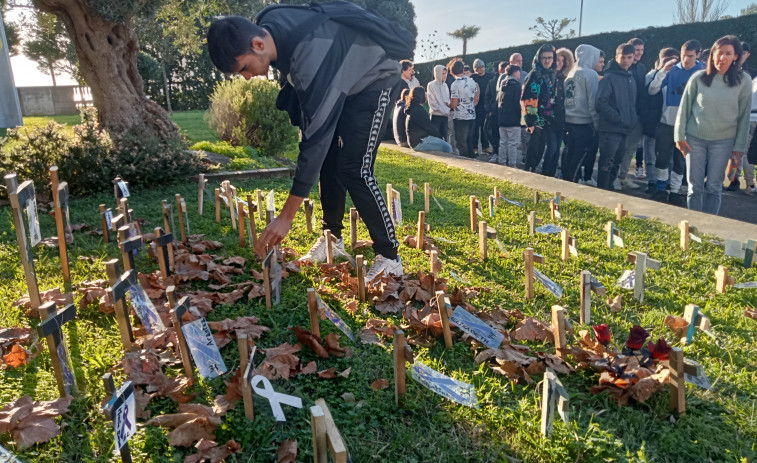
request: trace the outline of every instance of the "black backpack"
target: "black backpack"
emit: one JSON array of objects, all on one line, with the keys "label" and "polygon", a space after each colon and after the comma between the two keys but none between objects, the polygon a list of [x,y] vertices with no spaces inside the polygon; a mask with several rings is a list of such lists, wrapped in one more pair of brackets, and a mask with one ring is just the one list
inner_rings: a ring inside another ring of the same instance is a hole
[{"label": "black backpack", "polygon": [[297,44],[306,36],[326,21],[330,19],[368,36],[382,47],[386,52],[388,58],[398,60],[413,58],[416,43],[414,35],[396,23],[362,8],[353,3],[343,0],[331,0],[302,6],[278,5],[271,5],[260,12],[255,18],[254,22],[259,25],[265,13],[277,8],[306,8],[318,14],[298,27],[296,35],[287,39]]}]

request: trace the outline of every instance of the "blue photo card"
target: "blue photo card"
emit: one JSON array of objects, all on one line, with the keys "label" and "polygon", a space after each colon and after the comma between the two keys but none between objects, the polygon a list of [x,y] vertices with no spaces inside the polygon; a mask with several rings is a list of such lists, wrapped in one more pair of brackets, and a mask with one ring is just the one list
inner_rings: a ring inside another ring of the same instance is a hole
[{"label": "blue photo card", "polygon": [[414,380],[438,395],[468,407],[476,407],[478,402],[475,388],[470,384],[455,380],[432,369],[421,362],[416,360],[412,367],[411,374]]},{"label": "blue photo card", "polygon": [[219,350],[205,319],[201,318],[190,323],[184,324],[181,328],[186,340],[189,350],[201,376],[206,379],[210,379],[224,374],[227,370]]},{"label": "blue photo card", "polygon": [[449,321],[468,334],[488,347],[494,349],[499,348],[505,336],[497,330],[491,327],[477,317],[460,306],[456,306],[453,314],[449,319]]}]

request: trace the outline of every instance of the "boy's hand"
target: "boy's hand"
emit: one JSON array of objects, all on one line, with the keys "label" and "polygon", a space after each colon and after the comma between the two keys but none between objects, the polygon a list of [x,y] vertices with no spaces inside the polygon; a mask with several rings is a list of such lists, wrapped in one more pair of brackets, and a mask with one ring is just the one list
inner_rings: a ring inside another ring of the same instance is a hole
[{"label": "boy's hand", "polygon": [[[268,246],[272,247],[281,243],[291,229],[292,223],[297,211],[305,198],[291,195],[287,199],[278,216],[268,225],[260,236],[254,248],[256,255],[262,258],[265,257]],[[264,205],[259,205],[259,207],[264,207]]]},{"label": "boy's hand", "polygon": [[688,142],[684,140],[676,142],[676,146],[679,151],[683,154],[684,158],[690,153],[691,153],[692,149]]},{"label": "boy's hand", "polygon": [[670,58],[663,63],[663,68],[664,68],[666,72],[670,71],[674,65],[678,62],[678,58]]}]

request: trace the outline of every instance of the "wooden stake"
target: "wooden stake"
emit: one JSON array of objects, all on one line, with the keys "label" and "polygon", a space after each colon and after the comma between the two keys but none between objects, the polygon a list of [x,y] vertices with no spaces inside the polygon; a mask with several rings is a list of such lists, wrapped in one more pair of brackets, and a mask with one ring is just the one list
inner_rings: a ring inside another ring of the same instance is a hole
[{"label": "wooden stake", "polygon": [[141,234],[133,237],[128,237],[130,229],[128,226],[124,226],[118,229],[119,247],[121,251],[122,258],[125,271],[135,269],[135,260],[133,251],[140,249],[143,244]]},{"label": "wooden stake", "polygon": [[120,281],[121,274],[117,258],[105,262],[110,287],[105,289],[109,301],[115,305],[115,313],[122,343],[124,350],[129,351],[133,350],[137,347],[133,343],[134,340],[130,322],[128,309],[125,300],[125,290],[117,293],[114,289]]},{"label": "wooden stake", "polygon": [[685,220],[680,222],[679,227],[681,233],[680,236],[680,244],[681,248],[685,251],[689,251],[690,239],[690,225],[688,221]]},{"label": "wooden stake", "polygon": [[358,213],[356,208],[352,207],[350,210],[350,237],[351,247],[354,251],[357,240]]},{"label": "wooden stake", "polygon": [[430,254],[430,271],[434,278],[435,279],[437,278],[439,270],[439,266],[438,251],[434,250],[431,250],[429,254]]},{"label": "wooden stake", "polygon": [[320,334],[318,305],[317,296],[316,292],[314,288],[307,288],[308,306],[308,310],[310,319],[311,331],[312,334],[319,339],[321,338]]},{"label": "wooden stake", "polygon": [[490,217],[494,217],[496,212],[495,209],[496,197],[493,195],[489,195],[488,199],[489,201],[489,213]]},{"label": "wooden stake", "polygon": [[479,227],[479,246],[480,256],[481,260],[485,262],[487,259],[488,250],[487,243],[487,222],[483,221],[478,223]]},{"label": "wooden stake", "polygon": [[555,343],[556,352],[557,356],[564,360],[568,354],[564,351],[567,345],[566,332],[565,334],[566,329],[565,312],[564,308],[558,305],[554,305],[552,308],[552,326]]},{"label": "wooden stake", "polygon": [[659,270],[661,266],[661,262],[650,258],[644,253],[636,251],[627,255],[627,261],[630,262],[635,263],[634,298],[643,303],[645,296],[645,279],[646,269]]},{"label": "wooden stake", "polygon": [[592,274],[588,271],[585,270],[581,272],[580,283],[580,308],[579,315],[581,324],[588,325],[591,323],[591,280]]},{"label": "wooden stake", "polygon": [[557,206],[554,199],[553,199],[549,201],[550,212],[550,216],[552,221],[554,221],[556,218],[556,212]]},{"label": "wooden stake", "polygon": [[332,264],[334,263],[333,254],[333,250],[332,235],[330,230],[324,230],[324,236],[326,240],[327,244],[327,262],[328,264]]},{"label": "wooden stake", "polygon": [[412,178],[409,178],[409,202],[411,205],[414,204],[414,193],[418,188],[417,184],[414,183]]},{"label": "wooden stake", "polygon": [[104,243],[109,243],[109,231],[107,225],[107,221],[105,217],[106,209],[106,204],[100,204],[99,209],[101,217],[101,226],[103,233],[103,239]]},{"label": "wooden stake", "polygon": [[204,192],[207,186],[208,181],[205,178],[205,174],[199,174],[198,185],[198,215],[203,215],[204,196]]},{"label": "wooden stake", "polygon": [[219,187],[214,189],[215,201],[216,222],[219,223],[221,222],[221,200],[220,191]]},{"label": "wooden stake", "polygon": [[72,370],[71,361],[62,331],[63,324],[76,319],[76,308],[73,304],[69,304],[59,311],[56,311],[55,302],[51,301],[40,306],[39,311],[41,323],[38,327],[38,331],[41,337],[46,337],[49,352],[60,396],[64,397],[77,394],[77,389],[74,374]]},{"label": "wooden stake", "polygon": [[183,202],[182,198],[180,194],[175,194],[176,204],[176,210],[178,215],[180,234],[182,242],[186,243],[186,237],[184,219],[183,210],[184,208],[182,202]]},{"label": "wooden stake", "polygon": [[245,216],[246,216],[243,203],[241,201],[237,201],[237,214],[239,221],[239,228],[238,226],[240,247],[246,247],[246,241],[245,232],[246,234],[245,225]]},{"label": "wooden stake", "polygon": [[670,407],[680,415],[685,415],[686,411],[685,390],[684,363],[684,358],[683,351],[679,348],[673,347],[669,355],[670,383]]},{"label": "wooden stake", "polygon": [[33,261],[32,248],[26,233],[26,225],[24,219],[23,210],[26,206],[27,200],[35,197],[34,185],[32,181],[28,180],[24,182],[19,186],[17,182],[16,173],[5,175],[6,186],[13,212],[13,220],[20,252],[21,262],[29,293],[32,310],[38,310],[42,303]]},{"label": "wooden stake", "polygon": [[[245,333],[239,333],[237,336],[239,356],[240,356],[240,368],[243,373],[247,373],[248,367],[254,367],[254,365],[250,365],[251,361],[249,351],[248,335]],[[250,382],[243,377],[241,384],[241,390],[243,397],[245,416],[248,419],[254,421],[254,409],[251,385]]]},{"label": "wooden stake", "polygon": [[[328,407],[324,399],[320,398],[315,401],[315,405],[313,408],[319,409],[323,412],[326,432],[326,440],[328,447],[328,449],[335,463],[346,463],[349,461],[348,452],[343,439],[336,425]],[[321,454],[320,447],[317,452]],[[324,463],[328,463],[327,460],[323,460]],[[320,430],[318,434],[320,435]]]},{"label": "wooden stake", "polygon": [[570,258],[570,232],[566,229],[561,230],[562,245],[561,254],[562,261],[568,261]]},{"label": "wooden stake", "polygon": [[162,205],[163,219],[164,225],[163,229],[166,234],[170,234],[172,238],[171,242],[167,244],[168,263],[170,268],[175,268],[174,255],[174,246],[173,244],[174,238],[172,233],[170,217],[171,213],[170,209],[168,205],[167,200],[162,200]]},{"label": "wooden stake", "polygon": [[625,217],[629,215],[629,212],[623,209],[623,205],[622,203],[618,203],[618,204],[615,211],[616,213],[616,220],[619,222]]},{"label": "wooden stake", "polygon": [[436,300],[441,320],[446,349],[450,349],[453,347],[453,343],[452,338],[449,320],[449,315],[447,309],[446,299],[443,291],[436,291]]},{"label": "wooden stake", "polygon": [[533,287],[534,279],[534,252],[533,248],[526,248],[524,252],[525,272],[525,294],[527,299],[534,299],[534,291]]},{"label": "wooden stake", "polygon": [[247,194],[248,212],[249,226],[251,233],[251,237],[252,241],[251,245],[254,247],[257,242],[257,231],[254,210],[255,205],[252,200],[252,194]]},{"label": "wooden stake", "polygon": [[[114,421],[113,411],[119,409],[126,398],[135,392],[131,381],[126,381],[118,391],[116,388],[111,373],[106,373],[102,378],[106,394],[105,394],[107,405],[102,409],[106,419]],[[128,442],[125,442],[119,451],[121,457],[122,463],[132,463],[132,459]],[[111,404],[110,401],[118,393],[117,400]]]},{"label": "wooden stake", "polygon": [[322,407],[315,405],[310,408],[311,412],[311,422],[313,445],[313,463],[328,463],[328,447],[325,415]]},{"label": "wooden stake", "polygon": [[313,202],[309,199],[305,199],[303,203],[305,213],[306,221],[307,233],[313,233],[312,215],[314,207]]},{"label": "wooden stake", "polygon": [[716,289],[718,293],[722,293],[726,292],[727,287],[734,285],[735,281],[734,278],[728,275],[728,268],[719,264],[718,269],[715,273],[716,277]]},{"label": "wooden stake", "polygon": [[183,332],[181,328],[183,324],[183,315],[189,311],[189,300],[186,296],[177,302],[175,294],[176,287],[172,285],[167,287],[166,292],[170,307],[172,310],[172,318],[178,341],[177,351],[181,358],[185,373],[188,378],[193,378],[193,372],[190,351]]},{"label": "wooden stake", "polygon": [[416,248],[423,251],[425,228],[426,228],[425,221],[425,217],[426,213],[423,211],[419,211],[418,221],[417,228],[417,233],[416,237],[417,239]]},{"label": "wooden stake", "polygon": [[493,197],[494,195],[495,204],[498,204],[498,202],[501,197],[501,195],[497,186],[494,187],[494,192]]},{"label": "wooden stake", "polygon": [[536,225],[541,223],[543,221],[540,219],[536,218],[536,212],[534,211],[530,211],[528,219],[529,227],[529,235],[532,236],[536,233],[535,232]]},{"label": "wooden stake", "polygon": [[538,205],[541,199],[539,191],[534,191],[534,204],[537,205]]},{"label": "wooden stake", "polygon": [[232,225],[232,229],[237,230],[236,209],[235,205],[236,201],[236,188],[230,184],[227,180],[226,194],[231,220]]},{"label": "wooden stake", "polygon": [[430,211],[430,201],[431,189],[429,183],[425,182],[427,183],[424,183],[424,211],[428,214]]},{"label": "wooden stake", "polygon": [[264,221],[265,219],[265,212],[266,208],[264,206],[265,201],[264,196],[262,190],[258,189],[256,189],[257,202],[258,206],[258,217],[260,221]]},{"label": "wooden stake", "polygon": [[356,255],[356,270],[358,286],[358,294],[360,302],[365,302],[366,298],[365,293],[365,276],[364,259],[363,255]]},{"label": "wooden stake", "polygon": [[476,196],[470,195],[470,226],[471,232],[476,233],[477,217],[477,201]]},{"label": "wooden stake", "polygon": [[68,187],[66,182],[59,183],[58,170],[58,166],[52,166],[49,170],[51,178],[51,186],[53,198],[55,219],[58,238],[58,244],[61,263],[61,269],[65,287],[65,291],[69,293],[71,282],[70,273],[67,250],[66,233],[66,223],[63,208],[68,209]]},{"label": "wooden stake", "polygon": [[396,330],[394,335],[393,348],[394,367],[395,379],[395,402],[397,406],[400,406],[403,398],[406,393],[406,362],[413,363],[413,356],[411,348],[406,344],[404,331],[400,330]]},{"label": "wooden stake", "polygon": [[393,209],[393,196],[394,198],[393,191],[394,191],[393,186],[391,183],[387,183],[386,186],[386,198],[387,206],[390,217],[394,218]]},{"label": "wooden stake", "polygon": [[755,255],[757,255],[757,242],[753,240],[748,240],[746,244],[745,253],[744,268],[751,268],[754,264],[755,259]]},{"label": "wooden stake", "polygon": [[165,281],[167,277],[171,275],[170,268],[168,264],[168,247],[173,240],[173,236],[170,234],[165,234],[160,227],[156,227],[154,230],[156,249],[156,253],[162,278]]}]

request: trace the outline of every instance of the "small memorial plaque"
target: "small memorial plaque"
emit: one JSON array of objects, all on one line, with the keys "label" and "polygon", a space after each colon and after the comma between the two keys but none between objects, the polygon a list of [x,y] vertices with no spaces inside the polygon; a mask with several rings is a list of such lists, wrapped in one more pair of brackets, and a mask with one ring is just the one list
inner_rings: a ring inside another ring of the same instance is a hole
[{"label": "small memorial plaque", "polygon": [[207,323],[203,317],[190,323],[184,324],[181,328],[186,340],[186,342],[200,374],[204,378],[209,379],[219,376],[227,371],[226,367]]},{"label": "small memorial plaque", "polygon": [[634,289],[635,283],[635,272],[632,270],[625,270],[621,277],[619,278],[618,283],[619,286],[624,289]]},{"label": "small memorial plaque", "polygon": [[432,369],[419,361],[415,361],[412,367],[411,373],[414,380],[438,395],[468,407],[476,407],[478,403],[475,388],[470,384],[455,380]]},{"label": "small memorial plaque", "polygon": [[355,341],[354,336],[351,332],[349,328],[343,320],[333,311],[330,308],[320,297],[316,295],[318,304],[319,312],[329,320],[347,336],[350,340]]},{"label": "small memorial plaque", "polygon": [[706,375],[703,371],[700,375],[695,376],[684,372],[684,377],[686,382],[693,384],[701,388],[708,390],[712,390],[711,383]]},{"label": "small memorial plaque", "polygon": [[35,246],[42,240],[39,222],[38,219],[38,212],[37,208],[36,197],[33,196],[27,200],[26,206],[26,210],[29,232],[31,248]]},{"label": "small memorial plaque", "polygon": [[118,181],[117,185],[121,192],[122,197],[124,198],[128,198],[130,197],[130,193],[128,187],[128,186],[125,181]]},{"label": "small memorial plaque", "polygon": [[546,224],[535,228],[535,231],[542,234],[556,234],[561,233],[563,229],[560,227],[556,225],[552,224]]},{"label": "small memorial plaque", "polygon": [[558,299],[562,297],[564,290],[556,283],[538,270],[534,269],[534,276]]},{"label": "small memorial plaque", "polygon": [[116,440],[116,448],[120,450],[136,433],[136,412],[135,397],[133,391],[123,402],[119,408],[113,412],[113,417]]},{"label": "small memorial plaque", "polygon": [[506,202],[513,205],[520,207],[524,207],[526,206],[522,203],[508,198],[503,196],[499,197]]},{"label": "small memorial plaque", "polygon": [[393,205],[392,209],[393,219],[396,226],[402,226],[402,208],[400,199],[394,198],[391,200],[393,201],[392,205]]},{"label": "small memorial plaque", "polygon": [[735,283],[734,288],[743,289],[750,289],[757,288],[757,281],[753,281],[755,282],[748,282],[736,284]]},{"label": "small memorial plaque", "polygon": [[477,317],[461,307],[457,306],[454,311],[453,315],[448,319],[462,330],[488,347],[494,349],[499,348],[504,338],[503,334],[485,323]]},{"label": "small memorial plaque", "polygon": [[132,306],[140,320],[149,333],[160,333],[166,329],[154,305],[141,284],[129,286],[128,292],[129,298]]}]

